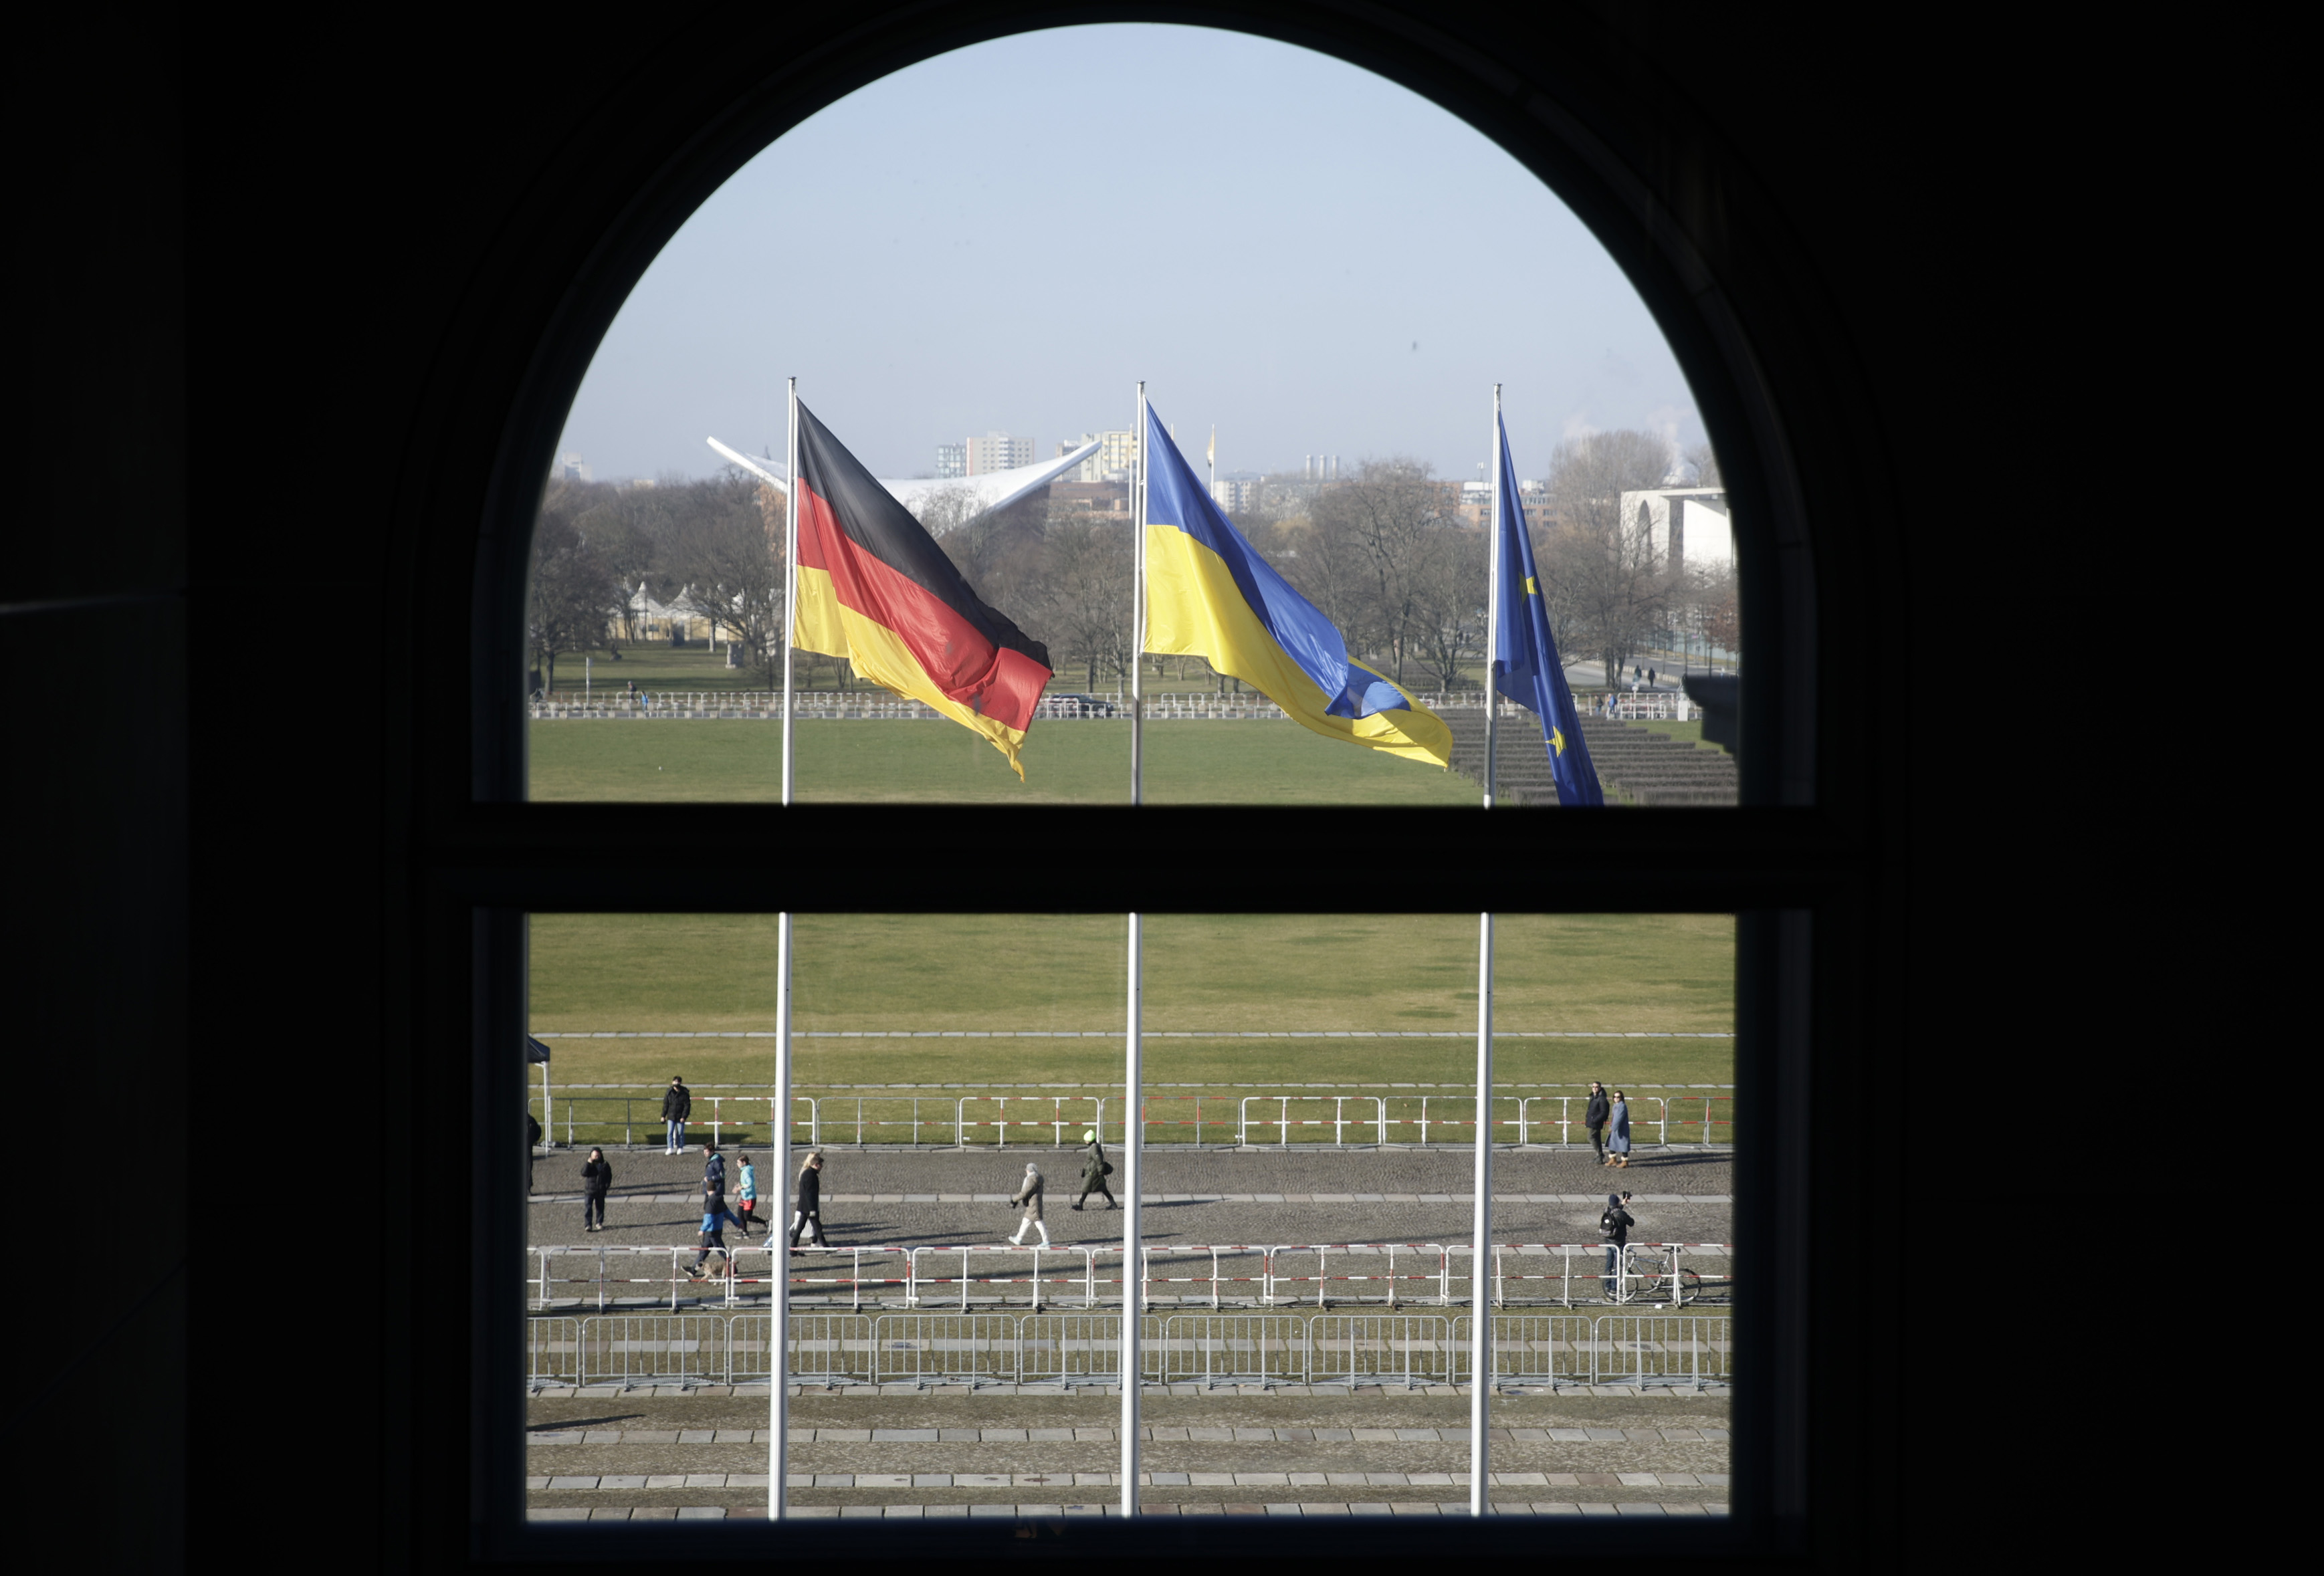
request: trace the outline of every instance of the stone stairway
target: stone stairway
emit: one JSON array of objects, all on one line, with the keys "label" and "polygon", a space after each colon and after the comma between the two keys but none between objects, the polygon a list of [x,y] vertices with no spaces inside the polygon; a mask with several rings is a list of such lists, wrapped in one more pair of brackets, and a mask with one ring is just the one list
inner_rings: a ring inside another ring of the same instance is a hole
[{"label": "stone stairway", "polygon": [[[1595,717],[1582,718],[1583,736],[1609,804],[1626,796],[1632,804],[1655,807],[1738,805],[1739,787],[1734,759],[1724,751],[1674,740],[1646,723],[1628,724]],[[1500,719],[1497,732],[1497,794],[1508,804],[1553,806],[1558,800],[1538,723],[1528,714]],[[1481,710],[1459,709],[1442,713],[1454,737],[1452,767],[1481,784],[1486,717]]]}]

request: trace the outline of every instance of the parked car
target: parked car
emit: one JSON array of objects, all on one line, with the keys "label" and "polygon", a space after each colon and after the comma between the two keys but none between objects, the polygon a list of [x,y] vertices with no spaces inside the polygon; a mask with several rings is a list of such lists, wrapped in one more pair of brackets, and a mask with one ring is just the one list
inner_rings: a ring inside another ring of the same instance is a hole
[{"label": "parked car", "polygon": [[1118,708],[1113,701],[1085,694],[1053,694],[1045,697],[1050,705],[1052,715],[1111,716],[1117,714]]}]

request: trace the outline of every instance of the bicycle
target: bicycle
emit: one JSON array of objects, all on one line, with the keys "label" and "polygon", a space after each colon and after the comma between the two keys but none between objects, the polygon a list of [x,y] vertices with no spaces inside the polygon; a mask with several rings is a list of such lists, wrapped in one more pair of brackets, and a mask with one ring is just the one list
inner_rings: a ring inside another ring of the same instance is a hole
[{"label": "bicycle", "polygon": [[1622,1268],[1610,1300],[1620,1304],[1640,1300],[1676,1306],[1701,1300],[1702,1277],[1694,1270],[1682,1266],[1674,1277],[1669,1259],[1643,1244],[1630,1244],[1624,1248]]}]

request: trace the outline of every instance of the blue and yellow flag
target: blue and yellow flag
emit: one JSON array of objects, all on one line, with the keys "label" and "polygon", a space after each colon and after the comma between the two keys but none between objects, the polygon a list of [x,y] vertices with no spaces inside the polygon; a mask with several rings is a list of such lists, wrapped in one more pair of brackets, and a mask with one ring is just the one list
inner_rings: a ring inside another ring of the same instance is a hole
[{"label": "blue and yellow flag", "polygon": [[1348,657],[1342,633],[1263,559],[1207,496],[1149,405],[1147,417],[1147,652],[1204,656],[1218,671],[1252,685],[1301,723],[1318,734],[1448,767],[1452,742],[1445,723],[1391,680]]},{"label": "blue and yellow flag", "polygon": [[1604,801],[1548,622],[1504,425],[1499,429],[1500,470],[1494,550],[1499,554],[1498,641],[1492,661],[1495,688],[1508,698],[1535,712],[1542,724],[1560,806],[1602,806]]}]

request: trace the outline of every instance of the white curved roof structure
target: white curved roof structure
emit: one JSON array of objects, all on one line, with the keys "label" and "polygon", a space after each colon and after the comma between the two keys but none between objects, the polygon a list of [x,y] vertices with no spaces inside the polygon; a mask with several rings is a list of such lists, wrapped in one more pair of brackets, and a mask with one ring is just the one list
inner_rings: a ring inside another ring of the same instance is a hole
[{"label": "white curved roof structure", "polygon": [[[1095,454],[1101,446],[1094,441],[1049,461],[969,477],[897,479],[880,478],[881,484],[908,509],[916,512],[938,491],[964,490],[975,496],[982,512],[998,511],[1051,482]],[[788,466],[783,462],[749,456],[724,445],[714,437],[706,440],[721,456],[781,490],[788,491]]]}]

